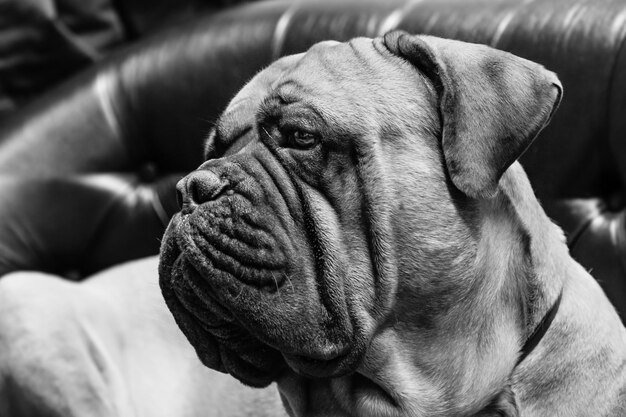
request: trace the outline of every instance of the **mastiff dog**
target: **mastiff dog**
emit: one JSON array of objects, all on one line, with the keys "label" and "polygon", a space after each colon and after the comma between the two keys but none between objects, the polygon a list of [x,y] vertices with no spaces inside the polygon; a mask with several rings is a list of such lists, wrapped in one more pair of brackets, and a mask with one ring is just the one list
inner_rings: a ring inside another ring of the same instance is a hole
[{"label": "mastiff dog", "polygon": [[618,316],[594,279],[570,257],[562,232],[544,213],[518,160],[553,115],[563,93],[557,76],[535,63],[485,46],[395,31],[374,39],[358,38],[346,43],[321,42],[302,54],[284,57],[258,74],[238,93],[218,120],[206,146],[206,161],[177,184],[181,212],[172,219],[162,243],[159,268],[161,293],[180,328],[205,366],[232,375],[247,386],[262,387],[276,381],[283,405],[290,416],[356,416],[360,417],[439,416],[626,416],[626,332]]}]

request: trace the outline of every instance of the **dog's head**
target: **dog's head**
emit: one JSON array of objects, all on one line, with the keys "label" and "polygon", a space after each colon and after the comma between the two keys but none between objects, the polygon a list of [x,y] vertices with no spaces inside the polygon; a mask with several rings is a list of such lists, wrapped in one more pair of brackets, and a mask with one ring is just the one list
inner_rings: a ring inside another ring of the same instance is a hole
[{"label": "dog's head", "polygon": [[468,294],[480,231],[476,202],[497,196],[500,177],[528,146],[550,118],[562,92],[555,75],[529,61],[483,46],[392,31],[383,38],[354,40],[348,43],[324,42],[299,55],[283,58],[260,73],[236,96],[219,119],[207,145],[207,161],[177,184],[182,211],[174,217],[165,235],[161,252],[160,281],[165,299],[179,325],[207,366],[230,373],[249,385],[264,386],[288,371],[315,378],[334,378],[362,369],[364,358],[376,357],[374,339],[391,329],[401,338],[419,328],[430,338],[448,308]]}]

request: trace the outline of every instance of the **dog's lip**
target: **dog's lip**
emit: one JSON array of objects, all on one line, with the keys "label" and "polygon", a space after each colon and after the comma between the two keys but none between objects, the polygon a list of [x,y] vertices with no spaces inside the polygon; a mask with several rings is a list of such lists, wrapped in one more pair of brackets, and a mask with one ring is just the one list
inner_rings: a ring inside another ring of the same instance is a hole
[{"label": "dog's lip", "polygon": [[[308,377],[321,378],[332,378],[344,376],[354,371],[360,362],[363,355],[355,352],[351,343],[330,343],[323,346],[309,349],[305,352],[292,351],[286,354],[286,346],[270,346],[273,348],[283,352],[283,356],[288,365],[299,373]],[[225,308],[217,298],[211,295],[210,291],[204,296],[208,296],[207,300],[198,299],[203,303],[208,302],[212,303],[213,308],[219,308],[227,321],[232,321],[233,317],[229,314],[225,314],[224,309]],[[196,267],[192,259],[183,250],[177,255],[176,263],[187,259],[189,268],[188,273],[195,274],[202,276],[202,274]],[[183,303],[183,308],[197,320],[202,326],[204,331],[207,331],[205,323],[192,312],[185,308]],[[241,285],[246,285],[243,281]]]},{"label": "dog's lip", "polygon": [[315,354],[309,353],[307,355],[289,354],[282,354],[286,362],[296,372],[306,377],[313,378],[336,378],[344,376],[354,372],[362,360],[363,355],[358,352],[349,344],[332,352],[324,352]]},{"label": "dog's lip", "polygon": [[[354,340],[319,341],[305,347],[301,346],[297,348],[269,342],[268,346],[279,351],[290,368],[303,376],[315,378],[333,378],[345,376],[355,372],[361,362],[364,355],[363,349],[356,347],[363,344],[358,343]],[[175,262],[185,261],[188,273],[203,277],[204,273],[196,254],[182,244],[177,244],[179,252]],[[207,291],[201,294],[196,291],[196,295],[202,303],[210,303],[213,307],[228,310],[224,305],[219,297],[211,291]],[[263,293],[274,293],[281,283],[271,282],[267,289],[238,280],[238,284],[250,288],[255,287]],[[194,216],[187,214],[179,216],[176,233],[184,233],[184,225]],[[231,314],[225,314],[231,321],[235,319]],[[206,286],[211,287],[210,280],[206,280]],[[194,317],[205,325],[200,317]],[[255,329],[248,329],[253,335]],[[245,323],[241,323],[242,327],[246,327]]]},{"label": "dog's lip", "polygon": [[[284,361],[278,362],[270,356],[263,356],[267,359],[260,362],[250,357],[250,353],[256,355],[267,349],[273,349],[269,346],[263,346],[259,349],[255,349],[244,354],[234,353],[227,344],[228,336],[224,339],[224,334],[221,330],[216,334],[217,329],[227,329],[232,325],[239,326],[234,323],[234,319],[229,313],[225,314],[224,307],[214,299],[209,310],[219,309],[219,313],[211,312],[218,315],[221,322],[206,322],[201,315],[197,315],[197,310],[192,304],[199,301],[205,308],[209,309],[208,305],[196,294],[185,294],[178,288],[172,288],[171,306],[178,316],[183,318],[186,329],[192,329],[192,333],[196,335],[196,343],[190,341],[202,363],[207,367],[231,374],[250,386],[264,387],[278,378],[285,368]],[[183,254],[177,254],[175,263],[180,262],[187,258]],[[199,274],[192,265],[186,272]],[[267,365],[272,361],[271,366]]]},{"label": "dog's lip", "polygon": [[304,360],[324,362],[330,362],[338,360],[345,357],[350,351],[350,346],[347,344],[342,345],[336,344],[327,345],[318,349],[312,350],[303,354],[297,354],[293,355],[293,358],[299,360]]}]

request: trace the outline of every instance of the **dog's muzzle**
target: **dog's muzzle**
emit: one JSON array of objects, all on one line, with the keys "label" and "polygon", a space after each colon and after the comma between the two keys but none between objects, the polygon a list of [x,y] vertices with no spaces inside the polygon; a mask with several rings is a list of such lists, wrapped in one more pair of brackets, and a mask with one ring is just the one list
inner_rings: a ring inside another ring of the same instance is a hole
[{"label": "dog's muzzle", "polygon": [[342,297],[333,299],[325,296],[329,287],[338,288],[337,282],[329,284],[319,263],[320,257],[325,257],[311,243],[317,233],[296,184],[277,160],[267,150],[261,153],[261,158],[243,155],[210,161],[180,181],[176,189],[182,211],[174,217],[165,234],[161,250],[160,283],[164,297],[178,324],[206,366],[233,375],[248,385],[263,386],[273,382],[288,365],[301,374],[316,377],[338,376],[353,370],[363,353],[362,349],[355,349],[355,329]]}]

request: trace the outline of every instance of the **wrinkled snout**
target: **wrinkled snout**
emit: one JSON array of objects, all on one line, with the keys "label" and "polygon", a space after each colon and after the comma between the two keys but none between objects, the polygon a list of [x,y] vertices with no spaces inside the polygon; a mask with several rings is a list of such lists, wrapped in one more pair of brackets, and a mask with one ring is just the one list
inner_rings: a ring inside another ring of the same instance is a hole
[{"label": "wrinkled snout", "polygon": [[[327,257],[320,251],[317,256],[311,241],[318,241],[316,225],[306,208],[299,191],[287,172],[269,152],[260,147],[255,155],[238,155],[210,160],[179,181],[176,188],[182,211],[172,222],[164,238],[161,261],[161,286],[167,302],[182,328],[207,366],[229,372],[249,384],[262,385],[269,383],[283,367],[282,360],[308,374],[334,375],[347,372],[362,353],[351,350],[354,333],[342,292],[342,270],[330,276],[320,265]],[[326,288],[335,288],[328,296]]]}]

